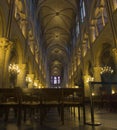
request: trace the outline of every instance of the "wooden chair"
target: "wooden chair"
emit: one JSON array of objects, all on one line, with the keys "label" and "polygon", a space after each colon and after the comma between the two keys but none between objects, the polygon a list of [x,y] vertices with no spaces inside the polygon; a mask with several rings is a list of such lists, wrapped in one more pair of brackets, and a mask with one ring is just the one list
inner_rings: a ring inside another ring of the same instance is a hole
[{"label": "wooden chair", "polygon": [[22,95],[21,104],[21,108],[23,115],[23,119],[25,122],[27,118],[31,118],[29,119],[33,118],[34,115],[35,117],[35,113],[39,110],[40,104],[39,89],[35,89],[31,88],[32,89],[28,88],[24,88],[26,89],[22,89]]},{"label": "wooden chair", "polygon": [[20,103],[21,96],[21,92],[20,88],[0,88],[0,110],[3,116],[5,116],[4,121],[7,122],[9,118],[9,113],[12,108],[14,111],[15,118],[17,119],[17,124],[20,125],[21,121],[21,116],[20,118],[21,113],[21,109],[19,108],[21,108]]},{"label": "wooden chair", "polygon": [[60,89],[56,88],[58,89],[54,88],[56,89],[52,88],[44,88],[40,90],[41,97],[40,108],[40,122],[42,126],[43,122],[43,121],[46,116],[47,112],[52,108],[54,107],[55,109],[55,106],[58,110],[59,114],[60,114],[60,99],[61,101],[60,97],[61,99],[60,93]]},{"label": "wooden chair", "polygon": [[82,106],[83,110],[83,115],[84,121],[85,123],[85,119],[84,104],[84,97],[83,92],[84,94],[83,89],[84,88],[62,88],[61,92],[62,90],[62,107],[60,108],[62,108],[61,112],[62,112],[61,116],[62,115],[61,119],[62,117],[62,122],[64,125],[64,109],[65,107],[72,108],[73,106],[74,110],[74,117],[75,115],[75,109],[77,106],[78,110],[78,117],[80,122],[80,109]]}]

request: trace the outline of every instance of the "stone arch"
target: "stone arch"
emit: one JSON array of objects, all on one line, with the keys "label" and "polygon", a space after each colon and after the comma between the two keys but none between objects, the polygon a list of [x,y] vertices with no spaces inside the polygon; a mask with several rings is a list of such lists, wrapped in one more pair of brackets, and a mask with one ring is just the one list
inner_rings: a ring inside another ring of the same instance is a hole
[{"label": "stone arch", "polygon": [[[109,43],[104,43],[103,42],[102,47],[99,58],[99,62],[101,67],[107,66],[111,67],[115,72],[115,63],[112,50],[112,45]],[[107,73],[109,72],[101,74],[101,78],[102,82],[110,82],[114,80],[114,73]],[[110,89],[112,89],[111,85],[103,85],[103,88],[105,92],[110,94],[112,90]]]},{"label": "stone arch", "polygon": [[106,65],[110,66],[114,68],[114,64],[115,65],[113,56],[112,52],[112,48],[111,44],[107,43],[103,43],[102,48],[102,52],[101,50],[99,61],[101,66],[105,66]]},{"label": "stone arch", "polygon": [[106,42],[101,44],[95,49],[97,50],[93,50],[96,52],[92,54],[94,54],[94,60],[95,58],[94,63],[95,66],[101,66],[99,67],[106,65],[111,65],[109,66],[113,67],[113,70],[115,68],[114,57],[113,58],[112,45],[110,43]]},{"label": "stone arch", "polygon": [[[108,66],[112,68],[114,70],[115,70],[115,66],[114,59],[112,51],[112,47],[111,44],[107,43],[104,43],[102,46],[102,51],[101,51],[99,60],[101,67]],[[106,75],[108,74],[104,75],[101,75],[101,77],[103,81],[107,81],[112,80],[113,75],[111,74]]]}]

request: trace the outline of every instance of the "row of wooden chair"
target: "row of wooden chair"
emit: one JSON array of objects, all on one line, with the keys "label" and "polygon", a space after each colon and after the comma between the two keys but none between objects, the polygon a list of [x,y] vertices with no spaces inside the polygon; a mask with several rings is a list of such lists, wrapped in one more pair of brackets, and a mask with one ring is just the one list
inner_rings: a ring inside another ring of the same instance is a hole
[{"label": "row of wooden chair", "polygon": [[[55,107],[58,109],[59,114],[61,118],[62,124],[64,124],[64,108],[67,107],[77,107],[78,109],[78,113],[79,119],[80,121],[80,109],[81,107],[84,108],[84,93],[83,88],[47,88],[37,89],[31,88],[33,89],[27,88],[22,88],[24,89],[18,88],[0,88],[0,109],[1,115],[4,115],[4,119],[6,123],[7,122],[10,109],[12,108],[14,110],[15,116],[17,120],[17,124],[20,125],[22,120],[26,121],[27,117],[27,116],[31,115],[30,116],[34,115],[35,112],[39,112],[40,118],[40,123],[42,126],[45,116],[46,118],[46,114],[50,108]],[[85,117],[85,116],[86,115],[82,116]]]},{"label": "row of wooden chair", "polygon": [[103,95],[93,96],[93,98],[94,106],[102,109],[106,109],[110,111],[117,111],[117,94],[105,94]]}]

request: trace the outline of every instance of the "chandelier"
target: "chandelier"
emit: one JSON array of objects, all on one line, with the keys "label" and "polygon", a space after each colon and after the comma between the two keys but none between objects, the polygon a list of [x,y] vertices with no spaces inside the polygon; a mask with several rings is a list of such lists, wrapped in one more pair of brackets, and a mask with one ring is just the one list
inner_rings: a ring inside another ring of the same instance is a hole
[{"label": "chandelier", "polygon": [[16,75],[20,73],[20,69],[19,68],[16,64],[12,63],[14,64],[10,64],[8,69],[9,69],[10,74],[12,75]]},{"label": "chandelier", "polygon": [[101,76],[103,74],[111,74],[115,71],[109,66],[103,66],[105,67],[101,67],[101,73],[100,71]]},{"label": "chandelier", "polygon": [[32,83],[32,79],[30,77],[26,77],[26,82],[28,83]]},{"label": "chandelier", "polygon": [[87,83],[92,82],[94,81],[94,77],[88,77],[87,82]]}]

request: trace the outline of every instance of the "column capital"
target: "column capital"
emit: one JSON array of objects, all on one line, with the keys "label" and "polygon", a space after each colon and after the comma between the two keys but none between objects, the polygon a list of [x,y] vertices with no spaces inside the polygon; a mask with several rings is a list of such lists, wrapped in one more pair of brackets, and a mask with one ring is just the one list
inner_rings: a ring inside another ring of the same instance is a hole
[{"label": "column capital", "polygon": [[10,41],[6,38],[2,37],[1,39],[0,37],[0,48],[3,49],[7,50],[9,48],[13,47],[13,42]]},{"label": "column capital", "polygon": [[117,54],[117,48],[113,48],[112,51],[113,53]]}]

